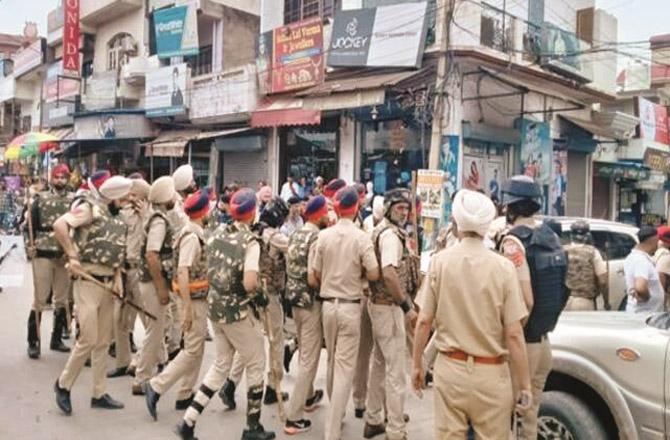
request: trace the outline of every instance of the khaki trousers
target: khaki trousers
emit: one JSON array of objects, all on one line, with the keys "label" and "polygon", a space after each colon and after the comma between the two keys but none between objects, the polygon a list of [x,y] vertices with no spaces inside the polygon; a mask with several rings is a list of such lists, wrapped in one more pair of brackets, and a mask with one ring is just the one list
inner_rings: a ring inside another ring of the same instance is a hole
[{"label": "khaki trousers", "polygon": [[[114,306],[114,336],[116,356],[116,360],[115,364],[116,368],[122,368],[130,366],[131,354],[131,349],[129,339],[129,334],[133,331],[135,322],[138,315],[137,311],[130,306],[124,304],[120,301],[116,300]],[[126,298],[142,306],[141,294],[139,288],[139,277],[137,269],[131,269],[126,272],[124,291]],[[146,330],[146,317],[141,313],[140,318]]]},{"label": "khaki trousers", "polygon": [[[540,403],[543,390],[552,366],[552,359],[551,348],[549,340],[545,337],[540,343],[527,343],[527,351],[531,381],[531,388],[533,399],[533,404],[530,410],[520,419],[521,427],[520,440],[535,440],[537,437],[537,422]],[[515,395],[519,393],[515,392]]]},{"label": "khaki trousers", "polygon": [[184,347],[173,361],[169,363],[164,371],[150,380],[151,387],[159,394],[163,394],[169,390],[172,385],[181,379],[181,387],[177,395],[177,400],[183,400],[191,397],[198,378],[203,358],[207,328],[208,303],[206,299],[192,300],[193,318],[191,329],[183,335],[184,341]]},{"label": "khaki trousers", "polygon": [[570,296],[565,307],[565,311],[592,311],[596,310],[594,300],[581,297]]},{"label": "khaki trousers", "polygon": [[435,390],[434,401],[435,439],[444,440],[462,440],[466,438],[469,420],[475,433],[475,438],[483,440],[500,440],[509,438],[513,404],[512,384],[508,364],[494,365],[486,365],[449,359],[444,354],[439,354],[436,360],[434,371]]},{"label": "khaki trousers", "polygon": [[67,307],[70,284],[69,272],[65,269],[65,261],[61,258],[54,259],[42,258],[35,258],[32,262],[34,289],[34,301],[31,309],[41,313],[45,308],[50,291],[53,291],[53,305],[55,309],[63,308]]},{"label": "khaki trousers", "polygon": [[106,392],[106,360],[113,324],[113,296],[103,288],[93,283],[79,279],[74,281],[74,298],[77,309],[77,317],[80,329],[80,333],[59,380],[59,385],[63,388],[70,390],[74,384],[90,354],[92,367],[93,383],[92,398],[99,398]]},{"label": "khaki trousers", "polygon": [[156,320],[148,319],[146,322],[144,342],[138,354],[135,376],[133,383],[138,385],[152,377],[155,369],[160,359],[165,357],[164,333],[167,305],[161,305],[153,282],[139,282],[139,289],[142,302],[147,311],[156,316]]},{"label": "khaki trousers", "polygon": [[370,359],[373,348],[373,344],[372,325],[367,305],[368,303],[368,297],[362,299],[361,304],[360,339],[359,348],[353,381],[353,401],[356,409],[365,409],[368,389],[368,378],[370,370]]},{"label": "khaki trousers", "polygon": [[310,308],[293,307],[293,319],[296,325],[299,351],[299,365],[294,389],[289,402],[287,414],[288,420],[295,421],[302,419],[304,406],[307,399],[313,396],[313,383],[317,372],[322,345],[323,332],[321,315],[322,307],[320,302],[315,301]]},{"label": "khaki trousers", "polygon": [[392,305],[378,305],[368,302],[368,309],[372,325],[374,345],[372,354],[373,360],[370,372],[368,393],[365,418],[367,423],[373,425],[382,425],[384,421],[384,406],[388,421],[386,427],[386,435],[388,440],[401,440],[406,438],[407,434],[404,418],[404,406],[406,387],[406,365],[407,361],[406,348],[406,333],[404,315],[400,307]]},{"label": "khaki trousers", "polygon": [[180,302],[178,293],[170,292],[170,301],[167,306],[167,313],[165,321],[164,335],[166,339],[167,352],[172,353],[179,349],[181,345],[182,334],[181,331],[181,316],[179,306]]},{"label": "khaki trousers", "polygon": [[353,376],[356,364],[360,341],[361,305],[354,303],[341,303],[337,300],[332,302],[324,301],[322,308],[322,321],[328,357],[327,384],[327,391],[330,402],[330,407],[326,419],[324,440],[340,440],[342,423],[348,401],[351,393]]}]

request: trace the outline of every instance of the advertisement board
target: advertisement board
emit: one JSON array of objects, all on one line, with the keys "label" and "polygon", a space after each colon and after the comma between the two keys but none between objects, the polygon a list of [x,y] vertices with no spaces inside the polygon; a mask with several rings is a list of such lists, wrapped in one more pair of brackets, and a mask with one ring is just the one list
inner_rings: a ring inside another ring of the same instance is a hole
[{"label": "advertisement board", "polygon": [[255,110],[257,106],[257,92],[254,66],[251,65],[237,71],[198,77],[192,80],[192,86],[191,101],[198,104],[190,108],[189,115],[191,119],[202,119],[248,112]]},{"label": "advertisement board", "polygon": [[260,87],[263,93],[279,93],[313,86],[322,83],[324,76],[323,53],[323,25],[320,17],[280,27],[259,35],[257,42],[257,67]]},{"label": "advertisement board", "polygon": [[553,163],[552,180],[550,186],[550,190],[549,211],[552,216],[565,216],[565,210],[567,190],[567,167],[568,163],[566,150],[557,150],[553,152]]},{"label": "advertisement board", "polygon": [[374,8],[338,11],[335,16],[327,65],[334,67],[420,67],[425,44],[428,3],[424,2],[418,3],[405,3]]},{"label": "advertisement board", "polygon": [[192,4],[188,5],[182,5],[156,11],[153,13],[154,21],[154,29],[158,58],[164,58],[192,55],[198,54],[199,49],[199,45],[197,21],[197,7]]},{"label": "advertisement board", "polygon": [[180,115],[185,114],[188,107],[188,100],[189,94],[187,88],[189,74],[188,67],[186,63],[176,65],[168,66],[153,70],[146,73],[145,98],[145,108],[147,117],[160,117]]},{"label": "advertisement board", "polygon": [[141,114],[105,113],[83,116],[75,118],[74,131],[76,140],[94,140],[117,139],[139,139],[151,137],[155,136],[152,124]]},{"label": "advertisement board", "polygon": [[665,174],[670,174],[670,153],[660,150],[652,148],[646,148],[643,160],[645,165],[649,167],[650,169],[661,172]]},{"label": "advertisement board", "polygon": [[114,69],[106,72],[96,73],[86,80],[86,90],[82,100],[87,110],[94,110],[114,108],[116,104],[117,73]]},{"label": "advertisement board", "polygon": [[640,119],[640,137],[668,145],[670,144],[669,127],[669,123],[667,107],[656,104],[642,97],[638,97],[638,115]]},{"label": "advertisement board", "polygon": [[57,102],[53,101],[51,102],[45,102],[42,113],[43,123],[43,127],[56,127],[70,125],[74,123],[75,104],[70,102]]},{"label": "advertisement board", "polygon": [[520,160],[522,173],[532,178],[540,185],[549,185],[551,180],[552,171],[551,166],[553,155],[553,146],[550,134],[550,128],[548,123],[534,121],[526,119],[520,119],[521,133],[521,137]]},{"label": "advertisement board", "polygon": [[442,208],[444,201],[444,193],[443,189],[444,171],[438,170],[418,170],[417,177],[417,197],[421,197],[422,209],[421,213],[422,217],[426,217],[440,219],[442,215]]},{"label": "advertisement board", "polygon": [[48,102],[65,99],[68,100],[72,100],[76,96],[80,94],[80,80],[67,77],[72,74],[69,72],[64,72],[63,63],[64,62],[60,61],[52,64],[48,67],[43,85],[43,98]]},{"label": "advertisement board", "polygon": [[40,38],[28,46],[13,55],[14,69],[13,71],[15,79],[44,63],[45,59],[46,39]]},{"label": "advertisement board", "polygon": [[63,46],[63,56],[62,58],[63,68],[70,73],[75,75],[79,75],[80,69],[80,23],[79,19],[80,7],[80,0],[65,0],[63,9],[64,13]]}]

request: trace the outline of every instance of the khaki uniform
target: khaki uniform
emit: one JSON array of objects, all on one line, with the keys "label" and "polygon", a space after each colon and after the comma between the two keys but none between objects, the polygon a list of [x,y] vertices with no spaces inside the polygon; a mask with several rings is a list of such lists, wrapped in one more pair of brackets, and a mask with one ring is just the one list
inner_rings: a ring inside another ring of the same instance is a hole
[{"label": "khaki uniform", "polygon": [[260,246],[256,238],[247,225],[236,222],[231,225],[220,226],[207,240],[207,247],[209,254],[209,264],[208,277],[210,285],[209,306],[209,318],[213,326],[216,351],[216,359],[207,372],[193,402],[184,415],[184,419],[189,426],[193,426],[215,392],[220,389],[228,375],[236,353],[242,361],[242,370],[246,369],[248,386],[247,425],[252,426],[260,422],[261,401],[263,394],[263,376],[265,365],[264,339],[262,327],[250,309],[251,296],[243,288],[243,277],[245,272],[259,272]]},{"label": "khaki uniform", "polygon": [[378,270],[378,265],[370,237],[355,226],[351,220],[341,218],[334,226],[321,232],[318,240],[314,266],[314,270],[321,274],[321,287],[320,294],[323,299],[322,317],[324,333],[328,357],[327,390],[330,401],[330,406],[326,421],[325,440],[339,440],[341,436],[341,426],[352,385],[351,378],[354,372],[360,340],[360,323],[361,315],[360,302],[363,296],[364,283],[363,282],[364,272]]},{"label": "khaki uniform", "polygon": [[588,244],[578,243],[571,243],[564,247],[568,257],[568,270],[566,278],[566,285],[570,291],[570,297],[567,302],[565,311],[592,311],[596,309],[595,302],[599,292],[599,288],[598,277],[602,276],[607,274],[607,267],[600,253],[595,247]]},{"label": "khaki uniform", "polygon": [[[404,408],[406,385],[406,364],[407,358],[405,321],[403,312],[386,288],[384,280],[370,283],[371,294],[368,304],[374,342],[373,355],[373,362],[371,367],[365,418],[369,425],[380,425],[384,423],[384,406],[388,421],[386,427],[386,435],[389,440],[398,440],[406,438],[407,432],[404,417]],[[403,290],[406,295],[412,295],[409,266],[411,257],[404,241],[405,234],[385,219],[373,232],[373,243],[381,269],[391,266],[395,268]]]},{"label": "khaki uniform", "polygon": [[289,243],[287,257],[287,271],[288,279],[286,289],[286,295],[293,306],[292,311],[297,331],[299,351],[299,363],[295,386],[288,405],[287,418],[292,421],[301,420],[303,416],[303,410],[306,400],[314,395],[313,383],[317,372],[322,345],[323,333],[321,316],[322,310],[321,303],[316,300],[317,291],[309,287],[307,280],[308,274],[313,268],[319,230],[317,226],[308,222],[299,230],[292,235]]},{"label": "khaki uniform", "polygon": [[[533,400],[531,409],[524,414],[520,419],[521,426],[520,439],[528,440],[537,438],[537,420],[542,393],[548,376],[551,370],[552,362],[551,347],[548,339],[545,335],[539,343],[526,343]],[[530,269],[526,260],[524,246],[517,238],[509,235],[501,241],[504,254],[515,264],[519,283],[531,282]],[[535,228],[535,222],[533,218],[519,220],[514,226],[524,225]],[[515,383],[515,396],[518,387]]]},{"label": "khaki uniform", "polygon": [[460,351],[472,356],[494,358],[508,355],[504,339],[504,328],[526,317],[527,313],[512,264],[504,258],[486,249],[482,241],[474,238],[464,238],[461,242],[435,255],[431,261],[425,294],[421,306],[424,313],[435,318],[436,335],[435,342],[439,354],[434,369],[435,391],[435,438],[445,440],[465,438],[470,420],[477,438],[492,439],[507,439],[509,434],[514,401],[509,367],[506,361],[498,365],[492,365],[474,362],[471,356],[467,362],[449,358],[446,353]]},{"label": "khaki uniform", "polygon": [[[106,392],[106,358],[113,328],[113,316],[114,298],[108,291],[91,282],[75,278],[73,286],[74,297],[80,333],[59,380],[59,386],[67,390],[71,389],[86,361],[90,355],[92,365],[93,387],[92,398],[99,398]],[[125,260],[126,226],[119,218],[112,217],[106,206],[87,196],[82,200],[75,201],[72,209],[62,217],[74,232],[74,241],[79,253],[79,258],[85,271],[111,287],[115,273],[120,272]]]},{"label": "khaki uniform", "polygon": [[144,342],[139,352],[135,376],[133,383],[136,387],[153,376],[157,364],[167,358],[164,342],[165,326],[167,306],[160,303],[155,286],[148,271],[148,265],[146,261],[146,252],[158,252],[161,261],[166,283],[169,290],[172,277],[172,253],[173,235],[164,208],[160,206],[154,206],[145,225],[145,235],[143,249],[140,253],[140,274],[139,291],[142,302],[147,311],[155,316],[157,320],[147,320],[145,330],[145,337]]},{"label": "khaki uniform", "polygon": [[[208,307],[206,299],[208,287],[197,289],[192,287],[190,291],[193,315],[191,329],[183,335],[184,347],[175,358],[161,373],[150,380],[150,386],[160,395],[164,394],[175,382],[181,378],[181,386],[177,396],[177,400],[185,400],[193,395],[193,389],[196,384],[203,359],[207,327],[207,315]],[[193,284],[207,280],[207,254],[205,248],[203,227],[191,222],[184,227],[175,241],[175,247],[177,254],[175,259],[177,268],[189,268],[189,284]]]},{"label": "khaki uniform", "polygon": [[[173,353],[180,349],[182,337],[181,328],[181,317],[179,305],[180,303],[178,292],[171,291],[170,296],[170,301],[167,307],[165,326],[166,348],[168,353]],[[178,193],[177,198],[173,209],[167,212],[169,222],[174,237],[178,236],[184,226],[191,222],[183,208],[184,202],[184,198]]]}]

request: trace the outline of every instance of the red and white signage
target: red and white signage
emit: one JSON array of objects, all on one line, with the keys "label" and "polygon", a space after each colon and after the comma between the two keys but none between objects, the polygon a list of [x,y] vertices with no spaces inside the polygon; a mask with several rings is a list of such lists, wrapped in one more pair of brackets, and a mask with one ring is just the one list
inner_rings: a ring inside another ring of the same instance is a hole
[{"label": "red and white signage", "polygon": [[640,122],[640,137],[653,140],[666,145],[670,144],[668,111],[667,107],[653,103],[653,102],[639,96],[638,101],[638,107]]},{"label": "red and white signage", "polygon": [[68,72],[78,75],[80,70],[80,56],[79,52],[80,46],[80,24],[79,20],[80,6],[80,0],[65,0],[64,5],[63,55],[63,69]]}]

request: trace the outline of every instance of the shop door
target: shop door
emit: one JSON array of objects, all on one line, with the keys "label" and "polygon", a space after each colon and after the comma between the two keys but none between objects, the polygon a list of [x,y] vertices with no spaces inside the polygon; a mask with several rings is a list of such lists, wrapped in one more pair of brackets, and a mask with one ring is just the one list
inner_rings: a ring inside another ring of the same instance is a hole
[{"label": "shop door", "polygon": [[592,208],[592,217],[594,218],[610,220],[611,218],[610,196],[611,186],[611,179],[604,177],[594,176],[593,179]]}]

